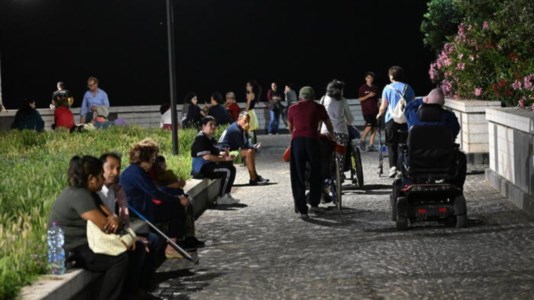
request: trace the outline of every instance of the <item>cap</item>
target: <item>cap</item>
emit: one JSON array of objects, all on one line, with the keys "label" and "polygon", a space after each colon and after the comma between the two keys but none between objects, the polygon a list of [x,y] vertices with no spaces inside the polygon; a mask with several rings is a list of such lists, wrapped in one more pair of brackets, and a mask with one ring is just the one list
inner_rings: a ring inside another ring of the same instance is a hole
[{"label": "cap", "polygon": [[299,92],[299,97],[305,99],[309,100],[313,98],[315,95],[314,89],[313,88],[309,86],[304,86],[306,87],[301,88]]}]

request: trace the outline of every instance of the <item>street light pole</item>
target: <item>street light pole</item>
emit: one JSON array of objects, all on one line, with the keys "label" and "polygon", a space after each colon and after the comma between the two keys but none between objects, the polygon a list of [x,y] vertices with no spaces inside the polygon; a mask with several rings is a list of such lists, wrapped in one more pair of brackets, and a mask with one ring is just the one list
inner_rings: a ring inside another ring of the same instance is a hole
[{"label": "street light pole", "polygon": [[176,107],[177,103],[176,99],[175,60],[174,27],[173,4],[174,0],[166,0],[167,33],[168,47],[169,80],[170,86],[171,113],[172,135],[172,153],[177,156],[179,151],[178,146],[178,136],[177,127],[178,123],[177,120]]}]

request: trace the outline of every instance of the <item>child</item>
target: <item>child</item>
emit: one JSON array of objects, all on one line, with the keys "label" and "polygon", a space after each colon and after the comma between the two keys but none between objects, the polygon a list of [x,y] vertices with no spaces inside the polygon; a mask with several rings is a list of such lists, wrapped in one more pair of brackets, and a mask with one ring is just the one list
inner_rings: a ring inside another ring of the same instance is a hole
[{"label": "child", "polygon": [[162,156],[158,154],[150,172],[152,178],[157,186],[183,190],[182,189],[185,187],[185,180],[179,179],[177,175],[171,170],[167,170],[166,159]]}]

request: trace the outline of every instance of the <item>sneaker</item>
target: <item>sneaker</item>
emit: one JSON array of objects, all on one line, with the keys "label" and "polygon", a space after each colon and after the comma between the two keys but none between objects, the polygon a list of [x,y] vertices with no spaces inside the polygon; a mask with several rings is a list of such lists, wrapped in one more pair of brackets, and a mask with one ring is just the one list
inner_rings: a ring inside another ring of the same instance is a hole
[{"label": "sneaker", "polygon": [[391,167],[389,173],[388,177],[390,178],[394,178],[396,176],[397,172],[397,171],[396,167]]},{"label": "sneaker", "polygon": [[168,259],[180,259],[184,258],[181,254],[176,251],[177,250],[171,249],[173,250],[165,250],[165,257]]},{"label": "sneaker", "polygon": [[249,185],[260,185],[267,184],[269,181],[269,179],[265,179],[258,175],[256,179],[252,180],[253,179],[249,180]]},{"label": "sneaker", "polygon": [[235,198],[229,193],[225,195],[228,197],[229,197],[229,198],[237,203],[241,201],[240,200]]},{"label": "sneaker", "polygon": [[216,202],[219,205],[231,205],[235,204],[239,202],[239,200],[232,198],[228,196],[230,194],[227,194],[223,196],[219,196],[219,197]]},{"label": "sneaker", "polygon": [[302,220],[307,220],[309,219],[309,215],[306,213],[300,213],[300,215],[299,215]]},{"label": "sneaker", "polygon": [[194,249],[200,248],[204,248],[205,246],[205,242],[199,240],[195,237],[191,236],[192,237],[186,237],[184,241],[188,248],[196,248]]},{"label": "sneaker", "polygon": [[373,152],[378,150],[374,147],[374,144],[373,146],[372,144],[368,146],[367,149],[368,152]]}]

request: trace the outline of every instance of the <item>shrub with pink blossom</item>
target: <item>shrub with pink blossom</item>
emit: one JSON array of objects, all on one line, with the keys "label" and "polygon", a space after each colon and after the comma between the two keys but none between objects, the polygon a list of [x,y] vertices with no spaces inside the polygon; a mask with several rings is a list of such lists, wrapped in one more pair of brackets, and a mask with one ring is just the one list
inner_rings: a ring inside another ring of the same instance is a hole
[{"label": "shrub with pink blossom", "polygon": [[455,35],[448,38],[437,58],[430,66],[429,75],[432,81],[439,84],[447,95],[454,98],[471,99],[498,100],[510,106],[517,106],[522,98],[521,106],[528,107],[534,102],[534,48],[534,2],[526,0],[490,0],[482,2],[473,0],[455,2],[465,15],[463,22],[458,26],[458,30]]}]

